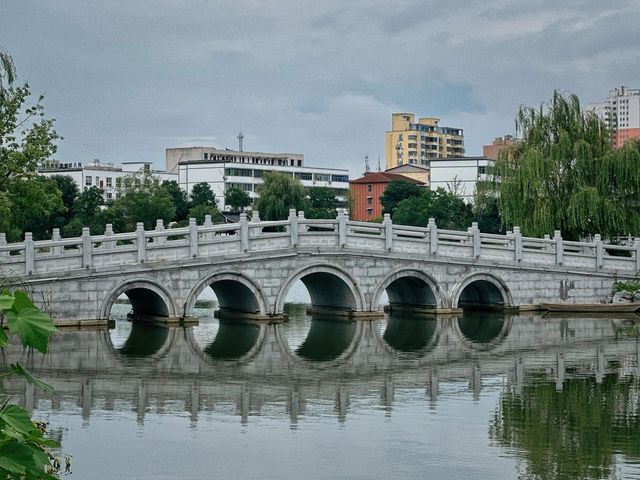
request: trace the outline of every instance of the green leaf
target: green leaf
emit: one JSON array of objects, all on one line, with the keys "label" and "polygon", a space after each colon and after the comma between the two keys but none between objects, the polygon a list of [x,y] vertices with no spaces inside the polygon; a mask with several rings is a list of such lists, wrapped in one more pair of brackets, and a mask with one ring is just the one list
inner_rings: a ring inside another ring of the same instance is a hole
[{"label": "green leaf", "polygon": [[25,435],[31,435],[34,430],[38,430],[32,421],[27,411],[16,405],[12,404],[6,404],[0,411],[0,419],[16,431]]},{"label": "green leaf", "polygon": [[51,393],[56,394],[55,390],[52,386],[45,382],[31,375],[31,373],[24,368],[19,362],[10,365],[11,369],[14,373],[23,377],[30,383],[34,385],[47,392]]},{"label": "green leaf", "polygon": [[12,308],[15,299],[13,295],[3,292],[0,295],[0,310],[8,310]]},{"label": "green leaf", "polygon": [[14,302],[12,306],[12,310],[16,313],[18,313],[23,310],[29,308],[36,308],[26,293],[19,290],[14,292],[13,297],[14,295]]},{"label": "green leaf", "polygon": [[[14,440],[3,443],[0,449],[0,467],[12,473],[24,474],[34,472],[42,472],[42,468],[49,463],[48,456],[40,448]],[[32,476],[29,478],[46,478],[39,474],[38,477]]]},{"label": "green leaf", "polygon": [[16,313],[12,311],[6,313],[7,325],[12,333],[16,335],[21,339],[23,346],[29,346],[35,348],[42,353],[46,353],[47,349],[48,338],[52,332],[57,330],[51,321],[46,315],[36,308],[25,308]]},{"label": "green leaf", "polygon": [[4,328],[0,327],[0,348],[6,347],[8,344],[8,338],[4,330]]}]

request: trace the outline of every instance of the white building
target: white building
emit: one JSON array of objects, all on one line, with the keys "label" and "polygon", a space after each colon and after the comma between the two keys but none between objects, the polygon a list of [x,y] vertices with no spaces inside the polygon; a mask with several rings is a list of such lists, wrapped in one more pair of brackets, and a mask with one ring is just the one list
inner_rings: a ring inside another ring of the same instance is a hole
[{"label": "white building", "polygon": [[634,138],[640,138],[640,89],[631,89],[625,86],[620,86],[610,91],[606,100],[602,102],[588,103],[586,107],[586,111],[592,111],[602,119],[609,129],[611,133],[611,140],[614,148],[619,148],[628,140]]},{"label": "white building", "polygon": [[180,187],[189,194],[195,184],[203,182],[209,184],[217,199],[220,210],[226,210],[224,199],[225,191],[231,187],[238,187],[247,192],[252,199],[257,198],[256,187],[262,183],[263,173],[274,171],[284,173],[300,180],[305,187],[329,187],[334,189],[338,201],[343,203],[349,187],[348,170],[305,166],[303,155],[286,153],[280,154],[223,150],[207,147],[189,147],[166,149],[167,171],[178,171]]},{"label": "white building", "polygon": [[118,189],[122,177],[135,173],[145,172],[154,175],[161,181],[168,180],[178,181],[178,175],[152,169],[152,162],[124,162],[120,165],[115,165],[111,163],[102,163],[98,160],[88,163],[63,163],[56,160],[49,160],[37,171],[41,175],[49,177],[59,175],[70,176],[82,192],[92,187],[97,187],[103,190],[105,202],[109,202],[118,198]]},{"label": "white building", "polygon": [[480,156],[475,157],[463,157],[431,158],[426,166],[416,165],[403,165],[386,170],[387,172],[401,174],[422,181],[431,189],[443,188],[460,196],[467,202],[473,203],[476,183],[480,180],[487,179],[487,168],[495,162],[491,158]]}]

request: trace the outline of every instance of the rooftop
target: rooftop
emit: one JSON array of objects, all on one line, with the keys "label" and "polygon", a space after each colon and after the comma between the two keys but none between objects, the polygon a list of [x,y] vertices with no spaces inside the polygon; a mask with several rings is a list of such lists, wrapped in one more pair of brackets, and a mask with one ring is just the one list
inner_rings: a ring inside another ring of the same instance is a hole
[{"label": "rooftop", "polygon": [[387,183],[398,180],[421,185],[425,183],[418,180],[399,174],[383,172],[371,172],[365,173],[362,177],[350,181],[349,184],[358,184],[381,183]]}]

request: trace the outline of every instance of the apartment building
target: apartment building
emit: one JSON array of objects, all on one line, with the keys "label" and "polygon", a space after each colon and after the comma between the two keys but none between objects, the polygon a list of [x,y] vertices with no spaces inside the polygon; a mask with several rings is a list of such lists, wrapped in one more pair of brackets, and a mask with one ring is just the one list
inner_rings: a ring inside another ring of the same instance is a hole
[{"label": "apartment building", "polygon": [[613,148],[619,148],[627,141],[634,138],[640,138],[640,89],[631,89],[625,86],[621,86],[615,88],[609,92],[607,99],[602,102],[587,103],[586,110],[593,112],[603,120],[609,129],[611,134],[611,140]]},{"label": "apartment building", "polygon": [[440,119],[433,117],[421,117],[416,123],[414,114],[408,113],[393,113],[392,118],[392,128],[385,134],[386,152],[386,169],[407,164],[426,165],[430,159],[448,157],[461,157],[465,154],[463,129],[439,126]]}]

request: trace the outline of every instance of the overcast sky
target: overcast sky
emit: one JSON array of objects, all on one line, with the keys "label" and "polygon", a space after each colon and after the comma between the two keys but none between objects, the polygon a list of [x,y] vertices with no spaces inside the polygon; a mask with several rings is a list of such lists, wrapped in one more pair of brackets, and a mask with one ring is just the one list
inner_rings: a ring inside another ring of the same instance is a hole
[{"label": "overcast sky", "polygon": [[29,82],[34,93],[45,93],[45,108],[63,137],[56,158],[64,162],[149,160],[162,167],[166,147],[202,145],[236,148],[239,128],[245,133],[245,150],[304,153],[306,164],[349,168],[353,177],[363,172],[366,153],[375,169],[379,155],[384,168],[384,133],[390,126],[391,113],[399,111],[441,117],[441,124],[465,129],[467,155],[481,154],[483,144],[498,136],[513,133],[513,118],[520,104],[537,105],[550,97],[554,89],[578,94],[584,102],[604,99],[610,89],[621,84],[640,88],[640,0],[592,1],[565,0],[489,1],[258,1],[140,1],[0,0],[0,45],[13,54],[20,80]]}]

